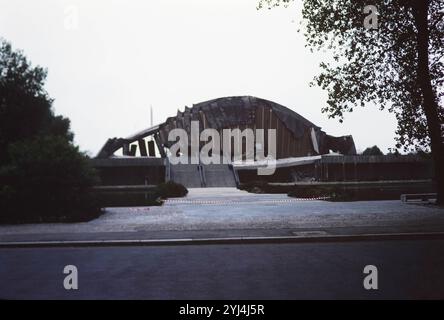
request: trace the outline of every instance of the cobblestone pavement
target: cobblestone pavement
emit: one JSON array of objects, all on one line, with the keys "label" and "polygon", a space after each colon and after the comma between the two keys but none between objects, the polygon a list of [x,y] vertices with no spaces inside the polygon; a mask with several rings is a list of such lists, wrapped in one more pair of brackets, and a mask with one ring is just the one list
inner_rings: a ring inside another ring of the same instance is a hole
[{"label": "cobblestone pavement", "polygon": [[267,235],[274,235],[280,230],[315,230],[338,229],[362,232],[367,228],[376,228],[399,232],[406,231],[444,231],[444,210],[436,207],[416,204],[408,204],[397,201],[332,202],[316,200],[302,201],[277,194],[252,194],[232,188],[209,188],[207,189],[190,189],[189,195],[184,198],[169,200],[161,207],[108,208],[102,216],[90,222],[65,224],[40,224],[13,226],[0,226],[0,241],[27,239],[35,235],[43,239],[66,238],[66,235],[83,235],[82,239],[99,238],[112,238],[112,234],[120,234],[128,238],[143,236],[148,238],[155,233],[170,231],[183,232],[201,232],[218,231],[219,236],[235,231],[241,235],[251,234],[252,230],[258,230]]}]

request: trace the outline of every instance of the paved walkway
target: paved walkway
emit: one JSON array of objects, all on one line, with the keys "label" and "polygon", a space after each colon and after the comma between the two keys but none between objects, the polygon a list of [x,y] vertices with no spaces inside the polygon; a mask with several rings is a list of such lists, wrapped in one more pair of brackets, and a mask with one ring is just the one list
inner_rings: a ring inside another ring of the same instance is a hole
[{"label": "paved walkway", "polygon": [[220,237],[290,236],[299,235],[315,236],[319,235],[340,234],[427,232],[444,231],[444,210],[437,207],[414,204],[406,204],[399,201],[368,201],[352,202],[302,201],[277,194],[252,194],[232,188],[210,188],[206,189],[190,189],[189,195],[185,198],[169,200],[161,207],[110,208],[98,219],[85,223],[59,224],[42,224],[11,226],[0,226],[0,242],[17,241],[90,240],[148,239]]}]

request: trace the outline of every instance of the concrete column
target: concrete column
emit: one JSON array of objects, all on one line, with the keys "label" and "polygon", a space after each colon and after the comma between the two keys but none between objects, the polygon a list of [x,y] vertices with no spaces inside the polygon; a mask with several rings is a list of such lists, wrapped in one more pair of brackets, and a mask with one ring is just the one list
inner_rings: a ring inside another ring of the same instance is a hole
[{"label": "concrete column", "polygon": [[149,141],[148,142],[148,153],[150,157],[154,157],[156,156],[155,147],[155,142],[151,140]]},{"label": "concrete column", "polygon": [[139,141],[138,139],[138,142],[140,153],[141,156],[144,157],[148,156],[146,144],[144,139],[140,139]]},{"label": "concrete column", "polygon": [[166,158],[166,154],[160,141],[159,135],[157,133],[155,136],[155,141],[159,150],[160,154],[162,158]]},{"label": "concrete column", "polygon": [[126,144],[123,144],[123,155],[125,156],[129,156],[130,154],[129,144],[128,143],[124,143]]}]

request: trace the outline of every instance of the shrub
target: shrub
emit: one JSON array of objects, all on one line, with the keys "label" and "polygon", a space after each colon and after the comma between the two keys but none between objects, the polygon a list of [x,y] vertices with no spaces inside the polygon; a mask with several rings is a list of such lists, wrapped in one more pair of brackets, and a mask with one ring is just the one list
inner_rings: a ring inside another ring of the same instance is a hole
[{"label": "shrub", "polygon": [[263,181],[251,181],[253,182],[249,182],[240,184],[239,188],[240,190],[244,190],[250,193],[266,193],[266,190],[268,186],[268,183]]},{"label": "shrub", "polygon": [[6,223],[75,221],[83,221],[92,219],[100,214],[100,206],[91,189],[98,179],[94,169],[90,165],[87,157],[67,140],[59,136],[43,136],[10,145],[8,150],[9,164],[0,168],[0,179],[2,186],[0,190],[0,222]]},{"label": "shrub", "polygon": [[375,145],[375,146],[365,149],[362,155],[369,156],[379,156],[384,155],[382,151]]},{"label": "shrub", "polygon": [[183,184],[176,183],[173,181],[168,181],[168,182],[160,184],[157,187],[157,192],[162,199],[171,198],[175,198],[182,197],[186,196],[188,192],[187,188],[182,185]]},{"label": "shrub", "polygon": [[306,186],[300,185],[302,186],[293,186],[289,192],[288,191],[288,196],[298,198],[308,198],[329,197],[336,197],[343,193],[338,188],[327,186]]},{"label": "shrub", "polygon": [[134,207],[157,206],[161,206],[163,203],[157,191],[157,187],[153,187],[144,191],[120,190],[95,190],[97,198],[100,200],[100,204],[102,208],[107,207]]}]

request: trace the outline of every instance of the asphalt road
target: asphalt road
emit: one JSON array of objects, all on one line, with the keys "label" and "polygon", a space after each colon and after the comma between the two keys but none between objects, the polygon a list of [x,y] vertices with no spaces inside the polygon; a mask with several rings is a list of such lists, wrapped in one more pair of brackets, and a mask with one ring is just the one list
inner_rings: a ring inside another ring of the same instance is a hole
[{"label": "asphalt road", "polygon": [[[388,241],[332,243],[203,245],[126,247],[112,247],[0,249],[0,299],[109,299],[270,299],[357,299],[444,298],[444,240],[417,240],[413,241]],[[363,286],[363,270],[366,265],[375,265],[378,269],[378,290],[366,291]],[[78,290],[66,290],[63,286],[65,265],[75,265],[78,270]]]}]

